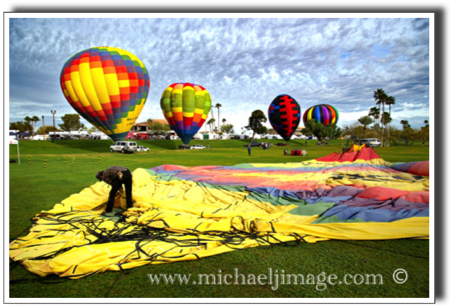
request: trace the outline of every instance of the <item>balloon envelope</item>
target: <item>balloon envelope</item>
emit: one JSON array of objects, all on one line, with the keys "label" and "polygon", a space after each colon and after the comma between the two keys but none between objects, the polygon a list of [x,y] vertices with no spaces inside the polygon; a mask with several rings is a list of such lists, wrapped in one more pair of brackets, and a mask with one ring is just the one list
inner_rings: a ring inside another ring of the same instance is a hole
[{"label": "balloon envelope", "polygon": [[165,118],[168,122],[172,130],[174,130],[186,146],[201,127],[205,121],[211,108],[211,98],[207,90],[200,85],[188,83],[174,83],[167,87],[164,91],[162,95],[160,104]]},{"label": "balloon envelope", "polygon": [[275,130],[285,141],[289,141],[293,134],[297,128],[300,122],[301,116],[301,110],[300,106],[295,99],[288,95],[284,94],[278,96],[274,99],[270,105],[268,113],[269,120],[271,125]]},{"label": "balloon envelope", "polygon": [[313,106],[305,111],[303,118],[304,122],[305,123],[310,120],[314,118],[315,122],[322,123],[325,127],[329,124],[337,124],[339,118],[339,114],[337,110],[337,109],[330,105],[324,104],[320,104],[322,105],[317,105]]},{"label": "balloon envelope", "polygon": [[118,48],[110,47],[94,47],[82,51],[69,58],[62,68],[60,78],[61,88],[65,97],[70,104],[82,117],[115,141],[124,140],[137,119],[146,101],[150,84],[149,75],[144,65],[136,56],[129,52]]}]

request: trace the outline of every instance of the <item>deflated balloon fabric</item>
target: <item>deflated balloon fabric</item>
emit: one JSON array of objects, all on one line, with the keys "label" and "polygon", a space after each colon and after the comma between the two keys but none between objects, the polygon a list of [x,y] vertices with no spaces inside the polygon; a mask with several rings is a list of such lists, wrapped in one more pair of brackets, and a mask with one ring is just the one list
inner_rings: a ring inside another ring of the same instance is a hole
[{"label": "deflated balloon fabric", "polygon": [[[34,224],[27,235],[10,243],[10,258],[21,263],[30,271],[41,276],[56,274],[62,277],[79,278],[106,271],[117,271],[145,265],[197,259],[240,249],[294,241],[313,243],[324,240],[380,240],[410,238],[429,238],[429,178],[403,172],[390,168],[390,164],[368,149],[361,149],[359,159],[344,162],[311,160],[298,163],[268,164],[244,164],[232,166],[213,166],[191,167],[164,165],[150,169],[136,169],[133,173],[133,193],[134,207],[124,211],[123,215],[102,216],[111,186],[100,181],[55,205],[53,209],[39,213],[33,218]],[[123,197],[114,207],[126,209]]]}]

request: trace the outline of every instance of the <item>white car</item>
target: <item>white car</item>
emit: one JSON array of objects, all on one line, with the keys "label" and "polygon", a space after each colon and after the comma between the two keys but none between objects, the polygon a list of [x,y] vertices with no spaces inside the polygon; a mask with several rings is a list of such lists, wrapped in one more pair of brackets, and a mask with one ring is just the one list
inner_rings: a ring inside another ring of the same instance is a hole
[{"label": "white car", "polygon": [[137,146],[137,151],[149,151],[150,149],[146,147],[142,146]]},{"label": "white car", "polygon": [[197,144],[198,145],[191,146],[190,149],[205,149],[207,148],[201,145]]},{"label": "white car", "polygon": [[119,151],[123,153],[130,152],[134,153],[137,149],[138,145],[137,146],[136,142],[122,141],[118,141],[114,143],[116,144],[110,146],[111,153],[112,152]]},{"label": "white car", "polygon": [[381,142],[378,139],[374,138],[370,138],[366,139],[362,139],[360,142],[361,145],[365,144],[363,143],[367,143],[371,146],[373,147],[377,146],[375,147],[379,147],[381,146]]}]

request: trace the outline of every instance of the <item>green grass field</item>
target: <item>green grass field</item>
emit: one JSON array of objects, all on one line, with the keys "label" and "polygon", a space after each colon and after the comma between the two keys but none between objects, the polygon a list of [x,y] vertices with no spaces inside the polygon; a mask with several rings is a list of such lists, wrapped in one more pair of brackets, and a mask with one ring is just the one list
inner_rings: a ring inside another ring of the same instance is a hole
[{"label": "green grass field", "polygon": [[[297,246],[274,246],[270,248],[256,248],[241,250],[194,261],[144,266],[127,271],[103,273],[77,280],[53,279],[45,283],[37,276],[29,272],[21,265],[11,264],[10,280],[25,280],[10,284],[10,298],[102,298],[106,297],[133,298],[282,298],[337,298],[341,297],[362,298],[420,298],[429,297],[429,240],[406,239],[383,241],[328,241],[312,244],[302,243]],[[273,147],[268,150],[254,147],[250,157],[243,146],[250,140],[194,141],[190,144],[210,145],[210,150],[177,150],[182,141],[137,141],[138,145],[149,147],[151,151],[132,154],[110,153],[109,148],[113,141],[87,140],[59,140],[54,143],[47,141],[20,141],[21,164],[9,163],[9,234],[10,240],[27,233],[31,224],[30,219],[38,212],[51,209],[55,204],[97,182],[95,173],[112,165],[121,165],[133,170],[137,168],[150,168],[165,164],[173,164],[189,166],[208,165],[233,165],[241,163],[273,163],[296,162],[317,158],[341,150],[342,141],[331,141],[325,147],[317,147],[315,141],[291,141],[289,147],[307,149],[308,157],[283,156],[284,147]],[[204,285],[193,284],[192,281],[198,281],[197,274],[234,274],[235,269],[246,277],[250,274],[268,274],[269,268],[283,274],[312,274],[316,277],[324,271],[326,275],[335,274],[339,281],[346,274],[382,274],[383,284],[327,285],[326,290],[318,291],[315,285],[279,285],[278,289],[273,290],[270,285],[223,285],[218,284]],[[429,160],[429,148],[418,145],[374,149],[380,156],[391,163]],[[190,284],[151,284],[147,274],[175,274],[192,275]],[[403,284],[396,284],[391,276],[398,267],[408,271],[408,281]],[[17,159],[15,145],[10,145],[10,159]],[[268,140],[275,145],[280,140]]]}]

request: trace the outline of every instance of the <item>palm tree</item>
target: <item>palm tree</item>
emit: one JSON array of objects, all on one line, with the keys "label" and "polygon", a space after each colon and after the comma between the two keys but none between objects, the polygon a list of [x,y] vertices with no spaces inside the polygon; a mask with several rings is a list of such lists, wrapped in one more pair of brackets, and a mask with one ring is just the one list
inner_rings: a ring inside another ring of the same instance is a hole
[{"label": "palm tree", "polygon": [[211,106],[210,111],[211,109],[211,117],[214,118],[213,112],[213,108],[215,107]]},{"label": "palm tree", "polygon": [[208,121],[209,126],[210,124],[211,133],[213,130],[212,125],[214,124],[215,120],[216,119],[212,118]]},{"label": "palm tree", "polygon": [[220,129],[220,108],[223,106],[219,103],[218,102],[215,106],[216,109],[217,107],[218,111],[218,126]]},{"label": "palm tree", "polygon": [[360,118],[359,117],[358,122],[363,125],[364,136],[362,137],[366,138],[366,128],[367,126],[372,124],[373,123],[373,119],[369,116],[364,116]]},{"label": "palm tree", "polygon": [[403,127],[403,129],[407,128],[409,126],[409,122],[406,120],[401,120],[400,123]]},{"label": "palm tree", "polygon": [[385,101],[385,104],[389,106],[389,115],[391,115],[391,106],[395,104],[396,100],[395,97],[391,96],[388,96]]},{"label": "palm tree", "polygon": [[[388,96],[386,99],[385,104],[389,106],[389,115],[391,118],[391,106],[395,104],[395,97],[391,96]],[[390,123],[388,126],[388,135],[390,135]],[[387,146],[389,146],[390,145],[388,141]]]},{"label": "palm tree", "polygon": [[[384,107],[387,96],[383,89],[377,89],[374,93],[373,98],[375,99],[376,103],[376,105],[380,105],[379,104],[382,106],[382,110],[381,114],[385,113],[384,112]],[[381,125],[381,143],[383,144],[383,125]],[[381,120],[381,124],[382,124],[382,118]]]},{"label": "palm tree", "polygon": [[[375,121],[376,125],[375,126],[375,131],[376,129],[377,130],[379,125],[378,125],[380,117],[380,109],[376,107],[371,107],[368,116],[372,116]],[[377,135],[377,131],[376,131],[376,135]]]},{"label": "palm tree", "polygon": [[[32,120],[33,119],[28,116],[27,115],[24,119],[24,120],[28,125],[29,126],[31,127],[30,123]],[[33,126],[32,129],[33,131]]]},{"label": "palm tree", "polygon": [[[223,125],[225,125],[225,124],[227,120],[224,118],[222,120]],[[220,129],[221,131],[223,130],[221,129]]]},{"label": "palm tree", "polygon": [[[392,120],[389,113],[388,112],[384,112],[381,118],[381,123],[384,125],[388,125]],[[387,130],[388,134],[387,139],[387,147],[389,147],[390,139],[390,132],[391,131]]]},{"label": "palm tree", "polygon": [[35,130],[36,124],[36,122],[39,122],[40,120],[38,116],[33,116],[31,119],[31,120],[34,124],[33,123],[32,136],[34,131]]}]

